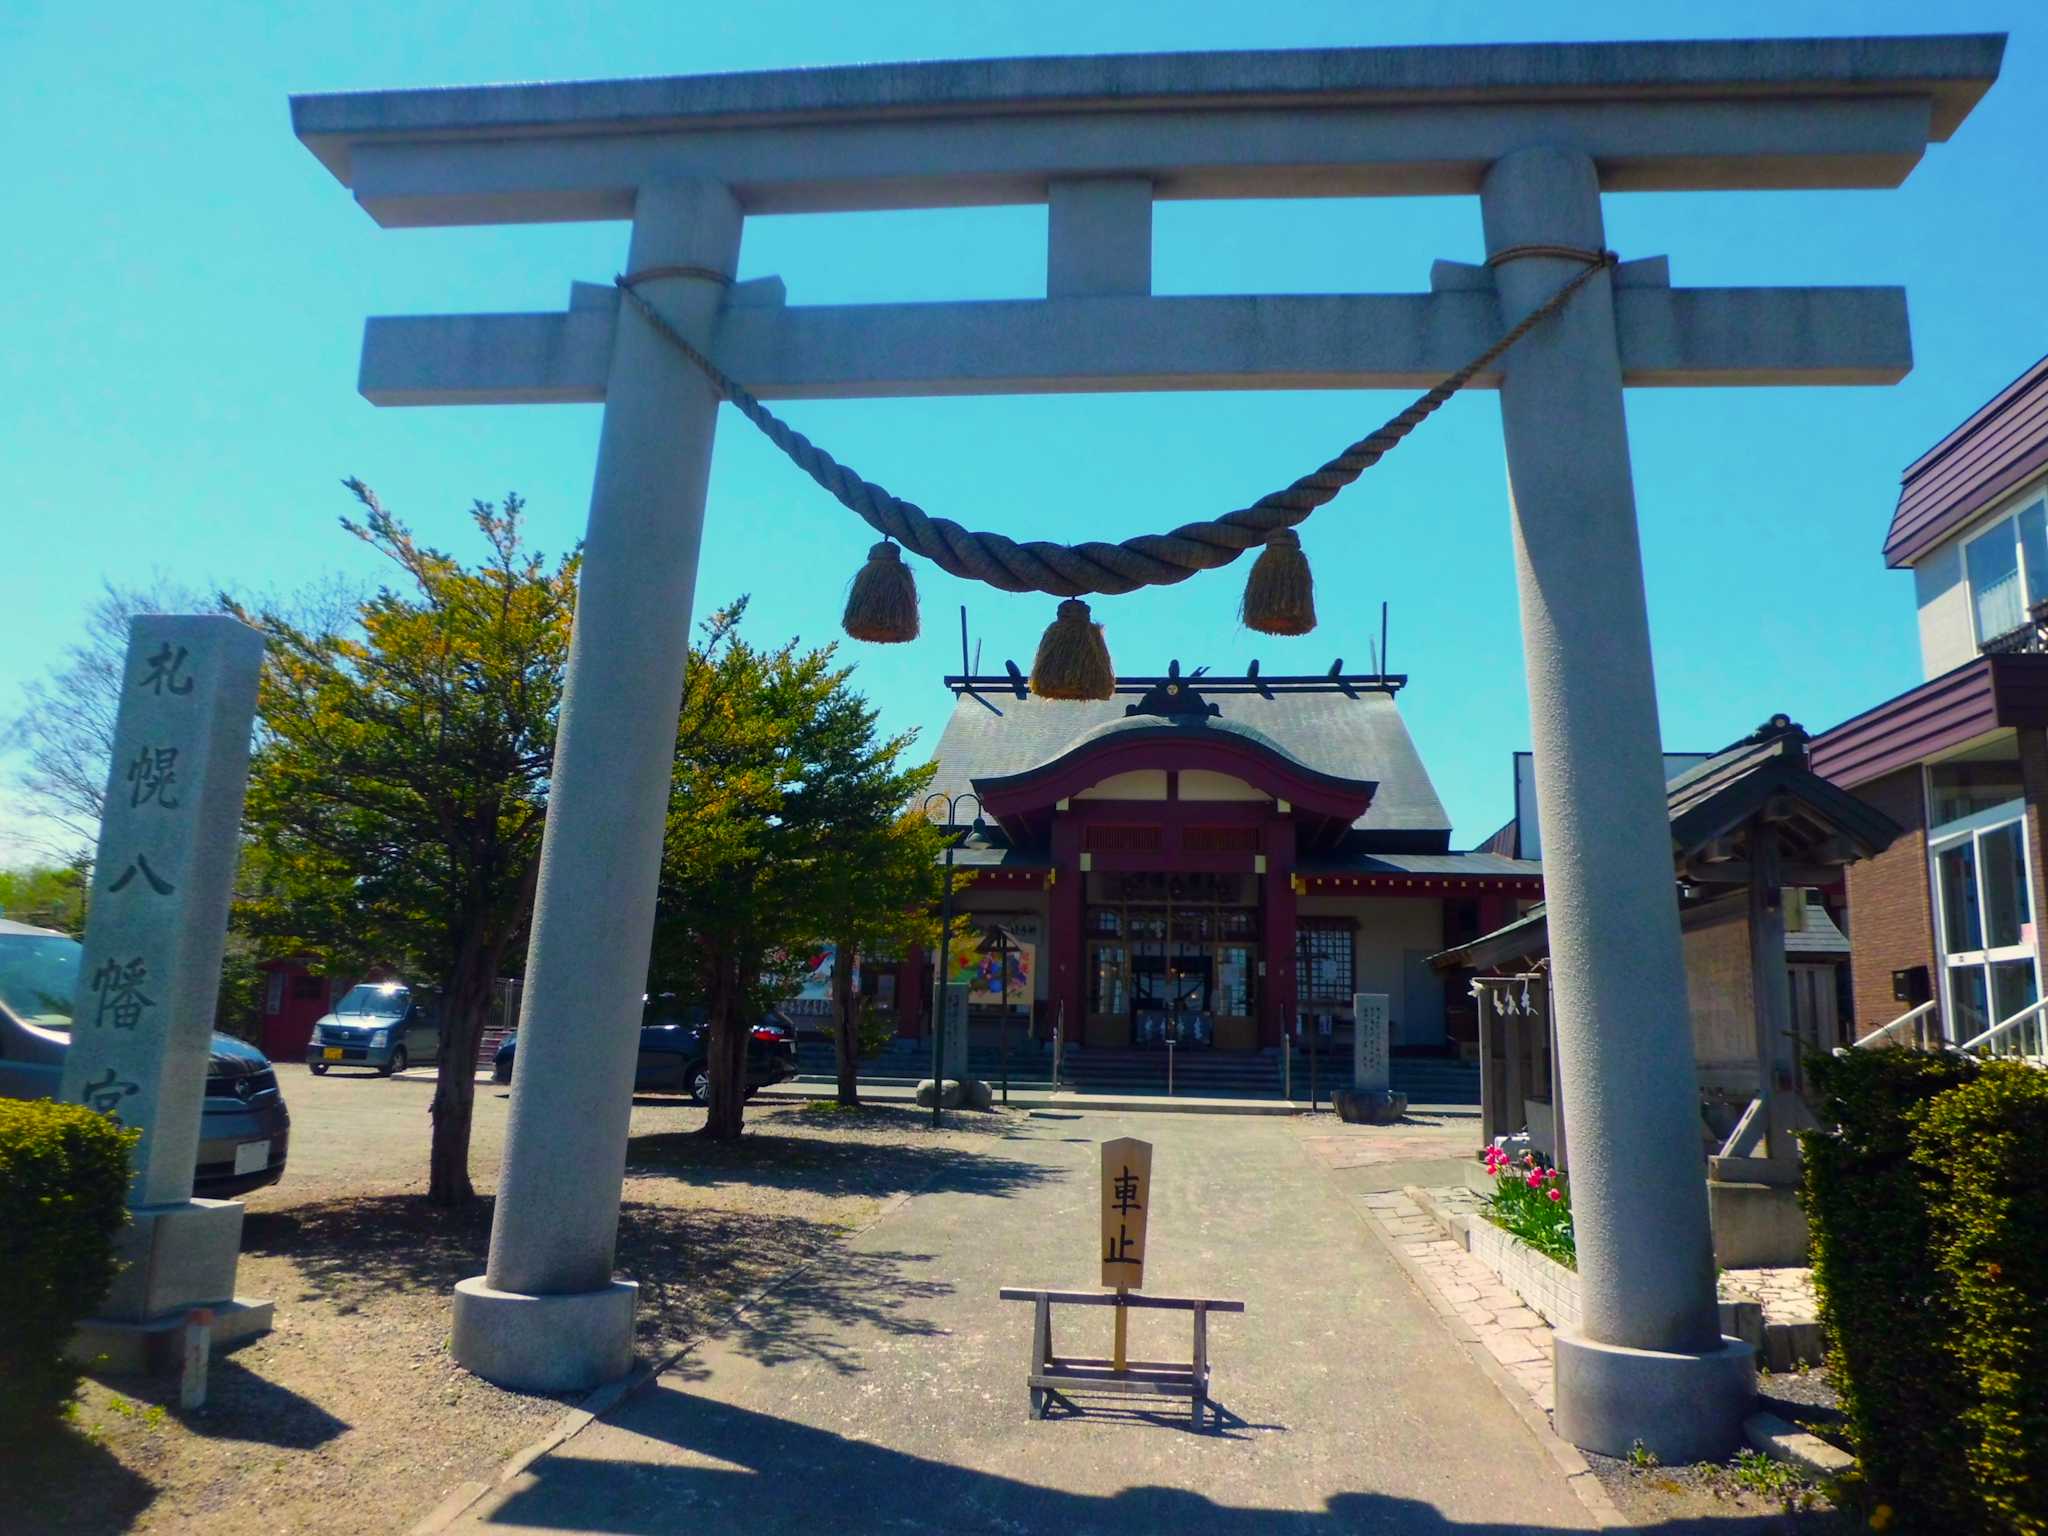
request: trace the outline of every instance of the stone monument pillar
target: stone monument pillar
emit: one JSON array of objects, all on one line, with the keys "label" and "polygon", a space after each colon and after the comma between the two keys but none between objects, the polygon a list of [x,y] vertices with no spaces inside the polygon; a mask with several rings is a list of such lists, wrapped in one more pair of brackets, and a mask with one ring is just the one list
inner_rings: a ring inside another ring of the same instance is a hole
[{"label": "stone monument pillar", "polygon": [[[1754,1393],[1754,1351],[1719,1334],[1685,974],[1683,970],[1657,711],[1610,278],[1603,272],[1504,359],[1501,388],[1544,863],[1562,1091],[1573,1120],[1572,1186],[1583,1310],[1581,1330],[1556,1338],[1556,1425],[1564,1438],[1607,1455],[1624,1456],[1637,1438],[1665,1462],[1720,1457],[1736,1444]],[[1604,248],[1597,170],[1581,151],[1538,147],[1518,151],[1493,164],[1482,184],[1482,214],[1504,325],[1519,320],[1583,267],[1541,247]]]},{"label": "stone monument pillar", "polygon": [[[640,1021],[718,397],[701,374],[632,309],[621,304],[615,333],[538,882],[504,1160],[485,1275],[457,1284],[452,1351],[463,1366],[503,1386],[536,1391],[577,1390],[623,1374],[631,1364],[636,1285],[614,1279],[613,1266]],[[684,336],[705,343],[737,261],[742,218],[724,185],[698,180],[643,185],[636,198],[628,270],[651,274],[641,291]]]},{"label": "stone monument pillar", "polygon": [[73,1022],[59,1091],[66,1102],[85,1104],[143,1132],[135,1149],[129,1225],[116,1238],[122,1269],[98,1315],[83,1326],[72,1348],[85,1357],[107,1355],[116,1370],[156,1369],[178,1352],[185,1313],[196,1306],[214,1310],[216,1345],[268,1329],[272,1304],[237,1301],[234,1293],[243,1211],[241,1202],[191,1198],[200,1125],[264,644],[259,632],[228,616],[144,616],[131,621]]},{"label": "stone monument pillar", "polygon": [[1390,1000],[1387,994],[1353,994],[1353,1053],[1351,1086],[1333,1090],[1332,1102],[1342,1120],[1354,1123],[1391,1124],[1401,1119],[1407,1110],[1407,1095],[1390,1090]]},{"label": "stone monument pillar", "polygon": [[964,1082],[969,1076],[969,984],[950,982],[943,988],[942,1011],[942,1062],[944,1079]]}]

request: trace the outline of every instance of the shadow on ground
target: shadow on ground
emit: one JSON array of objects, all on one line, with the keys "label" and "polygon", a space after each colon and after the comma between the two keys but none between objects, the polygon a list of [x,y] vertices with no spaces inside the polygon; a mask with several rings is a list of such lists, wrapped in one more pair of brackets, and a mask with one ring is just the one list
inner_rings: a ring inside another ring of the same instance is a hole
[{"label": "shadow on ground", "polygon": [[[1301,1536],[1349,1531],[1394,1536],[1536,1536],[1561,1528],[1514,1521],[1458,1522],[1417,1501],[1363,1491],[1338,1495],[1313,1511],[1231,1506],[1181,1488],[1137,1485],[1108,1496],[1077,1493],[909,1454],[661,1385],[635,1400],[619,1413],[636,1435],[663,1442],[690,1459],[690,1464],[631,1462],[567,1454],[535,1462],[523,1486],[487,1516],[488,1523],[645,1536],[661,1533],[790,1532],[854,1529],[1055,1531],[1074,1536],[1186,1531],[1211,1536]],[[1776,1514],[1635,1527],[1658,1536],[1757,1536],[1797,1529]],[[1057,1456],[1057,1425],[1047,1431],[1047,1455]]]},{"label": "shadow on ground", "polygon": [[[736,1142],[712,1142],[687,1132],[636,1136],[628,1146],[628,1191],[672,1177],[693,1186],[687,1203],[629,1198],[622,1203],[615,1270],[642,1286],[636,1333],[643,1349],[662,1352],[726,1322],[737,1305],[841,1246],[849,1225],[762,1208],[753,1191],[766,1186],[880,1200],[900,1191],[945,1190],[1001,1197],[1046,1178],[1048,1170],[981,1145],[940,1142],[875,1143],[775,1132],[778,1114]],[[324,1303],[346,1315],[397,1289],[444,1294],[485,1269],[494,1199],[484,1195],[459,1212],[433,1207],[418,1195],[382,1193],[248,1213],[244,1225],[244,1251],[291,1260],[305,1287],[292,1301]],[[773,1330],[740,1328],[735,1342],[768,1363],[815,1358],[841,1371],[857,1369],[832,1343],[833,1335],[864,1322],[903,1336],[930,1332],[916,1305],[946,1288],[922,1275],[925,1254],[839,1252],[826,1273],[804,1283],[802,1305],[784,1311]],[[817,1116],[836,1125],[889,1110],[834,1111]],[[730,1185],[749,1188],[728,1201],[717,1192]]]},{"label": "shadow on ground", "polygon": [[[628,1177],[679,1176],[708,1187],[735,1184],[801,1189],[821,1194],[883,1197],[901,1191],[941,1191],[1003,1197],[1054,1176],[1036,1162],[1004,1155],[997,1148],[1020,1132],[997,1116],[948,1115],[949,1140],[877,1142],[789,1133],[779,1127],[869,1129],[880,1125],[895,1130],[916,1124],[914,1114],[882,1108],[784,1110],[761,1119],[738,1141],[714,1142],[688,1131],[642,1134],[628,1140]],[[976,1140],[964,1146],[962,1132]]]},{"label": "shadow on ground", "polygon": [[0,1446],[0,1507],[5,1507],[4,1525],[54,1536],[96,1536],[129,1528],[156,1497],[157,1489],[148,1479],[122,1464],[104,1445],[71,1427],[30,1434]]}]

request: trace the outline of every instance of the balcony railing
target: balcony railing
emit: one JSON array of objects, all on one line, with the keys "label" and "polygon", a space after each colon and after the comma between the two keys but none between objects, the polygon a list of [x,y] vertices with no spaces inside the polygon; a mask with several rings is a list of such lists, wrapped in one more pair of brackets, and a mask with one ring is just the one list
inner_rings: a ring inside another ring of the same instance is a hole
[{"label": "balcony railing", "polygon": [[1985,654],[2048,654],[2048,599],[2029,608],[2026,620],[2017,627],[1983,641],[1979,649]]}]

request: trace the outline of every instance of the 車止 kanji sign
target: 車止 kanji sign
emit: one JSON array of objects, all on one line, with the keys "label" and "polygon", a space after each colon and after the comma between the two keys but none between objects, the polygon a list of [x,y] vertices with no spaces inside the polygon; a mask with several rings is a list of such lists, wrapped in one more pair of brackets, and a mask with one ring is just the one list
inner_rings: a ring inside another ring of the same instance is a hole
[{"label": "\u8eca\u6b62 kanji sign", "polygon": [[1148,1212],[1151,1195],[1152,1144],[1122,1137],[1102,1144],[1102,1201],[1101,1205],[1102,1255],[1101,1284],[1122,1289],[1138,1289],[1142,1286]]}]

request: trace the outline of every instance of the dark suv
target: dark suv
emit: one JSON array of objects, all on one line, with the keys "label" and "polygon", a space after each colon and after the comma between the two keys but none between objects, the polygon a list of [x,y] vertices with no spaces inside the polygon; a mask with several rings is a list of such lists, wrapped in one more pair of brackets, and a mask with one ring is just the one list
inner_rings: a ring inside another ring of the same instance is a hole
[{"label": "dark suv", "polygon": [[[70,1037],[73,1001],[83,947],[63,933],[0,919],[0,1098],[57,1098]],[[193,1190],[198,1197],[228,1199],[280,1180],[286,1167],[290,1121],[271,1062],[256,1048],[217,1032],[211,1040]]]},{"label": "dark suv", "polygon": [[[644,1007],[634,1091],[681,1092],[700,1105],[709,1103],[710,1083],[708,1068],[709,1027],[707,1010],[700,1006],[675,1010],[668,999],[653,999]],[[797,1072],[795,1027],[785,1015],[770,1009],[750,1028],[746,1056],[748,1092],[793,1078]],[[494,1079],[500,1083],[510,1083],[517,1036],[506,1037],[494,1057]]]}]

